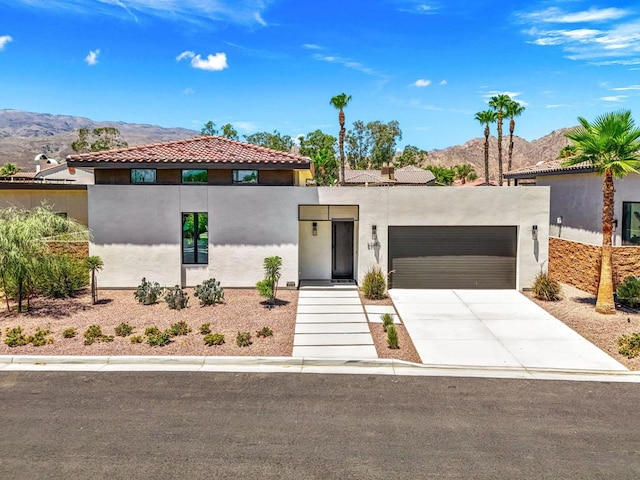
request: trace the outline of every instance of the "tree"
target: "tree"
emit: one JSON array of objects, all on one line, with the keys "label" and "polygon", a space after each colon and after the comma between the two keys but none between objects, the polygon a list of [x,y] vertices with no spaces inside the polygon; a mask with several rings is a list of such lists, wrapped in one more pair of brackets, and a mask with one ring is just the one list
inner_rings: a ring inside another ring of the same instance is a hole
[{"label": "tree", "polygon": [[410,165],[414,166],[421,165],[427,158],[428,153],[424,150],[420,149],[417,147],[410,145],[405,146],[405,147],[400,155],[396,156],[395,162],[394,162],[397,167],[401,167]]},{"label": "tree", "polygon": [[503,171],[502,148],[502,127],[508,105],[513,101],[507,94],[500,94],[491,98],[488,105],[496,112],[497,116],[496,123],[497,121],[498,149],[498,182],[501,187],[503,184]]},{"label": "tree", "polygon": [[521,115],[525,111],[525,106],[515,100],[511,100],[507,105],[505,113],[510,120],[509,127],[509,139],[508,160],[507,171],[511,171],[512,167],[513,147],[514,147],[513,140],[514,133],[515,129],[515,118]]},{"label": "tree", "polygon": [[205,123],[200,132],[202,136],[216,136],[220,133],[219,132],[216,127],[215,123],[210,120],[209,121]]},{"label": "tree", "polygon": [[257,283],[256,287],[261,296],[268,297],[271,305],[275,305],[277,292],[278,282],[281,276],[282,258],[278,256],[271,257],[265,257],[263,266],[265,274],[265,278]]},{"label": "tree", "polygon": [[348,104],[352,97],[343,93],[331,98],[330,103],[333,107],[339,110],[338,118],[340,127],[339,138],[340,170],[339,168],[339,181],[340,185],[345,185],[345,155],[344,151],[345,129],[345,118],[344,109]]},{"label": "tree", "polygon": [[91,275],[91,284],[92,304],[96,304],[97,300],[97,290],[96,273],[101,270],[104,266],[102,259],[98,256],[90,256],[86,259],[85,263]]},{"label": "tree", "polygon": [[237,131],[231,124],[228,123],[222,126],[220,135],[225,138],[233,140],[239,140],[238,132]]},{"label": "tree", "polygon": [[564,146],[560,151],[557,157],[557,159],[563,159],[567,158],[572,157],[577,154],[577,149],[575,145],[574,144],[571,144]]},{"label": "tree", "polygon": [[286,152],[290,152],[294,145],[293,139],[288,135],[282,135],[275,129],[273,133],[263,132],[259,132],[249,135],[244,135],[245,140],[249,143],[272,149]]},{"label": "tree", "polygon": [[77,139],[70,145],[75,153],[83,153],[110,150],[116,148],[123,148],[128,146],[127,142],[119,139],[120,133],[118,129],[114,127],[96,127],[91,132],[86,128],[79,129]]},{"label": "tree", "polygon": [[394,120],[385,124],[379,121],[369,122],[367,126],[371,133],[373,144],[371,151],[371,163],[374,168],[379,168],[386,163],[392,163],[395,154],[397,141],[402,140],[402,132],[399,126],[399,122]]},{"label": "tree", "polygon": [[579,126],[564,134],[571,140],[576,149],[576,155],[565,160],[564,165],[573,165],[587,161],[598,174],[603,176],[603,197],[602,226],[603,240],[600,275],[596,305],[596,311],[605,314],[615,313],[613,291],[612,256],[612,238],[614,214],[614,178],[621,178],[630,173],[640,173],[640,129],[636,127],[630,111],[618,111],[598,116],[593,123],[578,116]]},{"label": "tree", "polygon": [[435,178],[435,183],[440,186],[449,186],[453,183],[455,176],[454,168],[450,168],[433,165],[426,165],[425,169],[430,171],[434,174]]},{"label": "tree", "polygon": [[366,169],[369,163],[370,153],[373,142],[370,130],[368,130],[364,122],[358,120],[353,123],[353,129],[349,130],[346,135],[347,151],[347,160],[352,169],[360,168],[361,169]]},{"label": "tree", "polygon": [[4,164],[0,169],[0,177],[9,177],[18,173],[20,169],[19,168],[15,163],[7,162],[9,163]]},{"label": "tree", "polygon": [[484,110],[486,111],[477,112],[474,118],[484,126],[484,135],[485,139],[484,148],[484,169],[485,183],[489,186],[489,146],[490,128],[490,124],[495,122],[497,118],[496,112],[489,110]]},{"label": "tree", "polygon": [[455,179],[460,179],[463,185],[469,180],[470,181],[475,180],[477,177],[473,165],[469,164],[460,164],[453,167],[454,175]]},{"label": "tree", "polygon": [[298,138],[300,145],[299,153],[312,159],[315,169],[315,178],[317,183],[321,185],[331,184],[337,176],[337,165],[335,152],[335,148],[337,140],[334,136],[324,133],[319,129],[309,133],[305,136],[299,136]]}]

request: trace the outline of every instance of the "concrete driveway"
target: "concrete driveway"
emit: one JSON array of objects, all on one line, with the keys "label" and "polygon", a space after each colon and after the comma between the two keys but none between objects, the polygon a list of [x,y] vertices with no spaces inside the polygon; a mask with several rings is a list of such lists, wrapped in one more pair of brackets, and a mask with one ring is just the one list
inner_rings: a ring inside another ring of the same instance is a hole
[{"label": "concrete driveway", "polygon": [[516,290],[421,290],[391,289],[390,293],[399,314],[424,364],[454,366],[605,371],[628,371],[625,367]]}]

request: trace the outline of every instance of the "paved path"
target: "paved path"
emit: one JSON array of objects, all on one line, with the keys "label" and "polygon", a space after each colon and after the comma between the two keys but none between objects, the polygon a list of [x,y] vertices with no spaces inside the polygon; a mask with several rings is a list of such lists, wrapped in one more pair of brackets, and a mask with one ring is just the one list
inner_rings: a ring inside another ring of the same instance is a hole
[{"label": "paved path", "polygon": [[375,359],[377,355],[364,310],[358,294],[357,287],[352,285],[337,285],[333,286],[304,286],[300,288],[299,293],[293,352],[293,357],[322,358],[365,359]]}]

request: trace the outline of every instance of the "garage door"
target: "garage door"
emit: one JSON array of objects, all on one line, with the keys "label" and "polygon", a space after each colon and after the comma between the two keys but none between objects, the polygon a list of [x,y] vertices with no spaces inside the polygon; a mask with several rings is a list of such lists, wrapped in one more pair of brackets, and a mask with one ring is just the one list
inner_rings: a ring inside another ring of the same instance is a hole
[{"label": "garage door", "polygon": [[451,227],[389,226],[389,254],[390,288],[421,288],[430,289],[449,288],[472,289],[516,289],[517,228],[513,226],[481,227]]}]

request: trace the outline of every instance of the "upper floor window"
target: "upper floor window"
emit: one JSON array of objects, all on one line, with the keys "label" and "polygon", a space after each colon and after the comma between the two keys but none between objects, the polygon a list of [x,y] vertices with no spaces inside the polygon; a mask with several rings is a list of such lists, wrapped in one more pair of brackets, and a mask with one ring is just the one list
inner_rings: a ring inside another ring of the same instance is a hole
[{"label": "upper floor window", "polygon": [[156,169],[131,169],[131,183],[136,184],[152,184],[156,183]]},{"label": "upper floor window", "polygon": [[208,179],[208,175],[207,170],[194,170],[188,169],[190,170],[182,170],[182,183],[197,183],[206,184]]},{"label": "upper floor window", "polygon": [[233,170],[233,184],[258,184],[258,170]]},{"label": "upper floor window", "polygon": [[640,202],[623,202],[622,233],[622,246],[640,246]]}]

